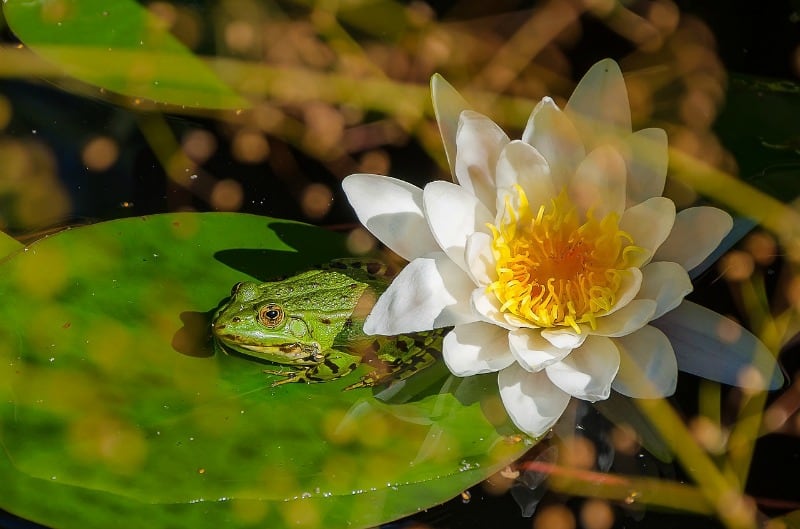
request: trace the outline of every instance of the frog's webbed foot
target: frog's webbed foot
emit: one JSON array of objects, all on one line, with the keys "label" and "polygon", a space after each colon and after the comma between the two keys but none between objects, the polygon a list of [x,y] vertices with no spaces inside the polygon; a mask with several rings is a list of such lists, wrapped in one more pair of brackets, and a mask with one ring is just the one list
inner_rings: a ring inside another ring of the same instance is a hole
[{"label": "frog's webbed foot", "polygon": [[265,370],[264,370],[263,373],[273,375],[284,377],[283,379],[273,382],[270,387],[274,387],[290,383],[303,382],[308,382],[304,376],[304,371]]},{"label": "frog's webbed foot", "polygon": [[285,380],[279,380],[273,383],[272,387],[289,383],[317,383],[326,382],[340,378],[350,373],[357,367],[358,359],[346,353],[339,351],[334,351],[326,355],[321,363],[310,366],[302,367],[297,370],[264,370],[263,373],[285,377]]},{"label": "frog's webbed foot", "polygon": [[282,380],[278,380],[272,383],[270,387],[275,387],[286,384],[295,383],[317,383],[327,381],[331,379],[321,377],[316,375],[315,366],[296,371],[272,370],[263,370],[263,373],[277,376],[284,377]]}]

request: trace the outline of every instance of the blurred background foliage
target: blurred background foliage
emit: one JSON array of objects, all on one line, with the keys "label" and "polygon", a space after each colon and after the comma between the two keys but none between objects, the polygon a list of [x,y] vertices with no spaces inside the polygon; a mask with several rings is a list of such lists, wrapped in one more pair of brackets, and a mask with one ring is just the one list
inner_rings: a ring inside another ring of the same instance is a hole
[{"label": "blurred background foliage", "polygon": [[[540,97],[550,94],[561,105],[582,73],[599,58],[614,57],[625,71],[635,127],[658,126],[667,129],[675,161],[666,194],[683,207],[703,196],[763,222],[698,282],[694,300],[743,321],[781,356],[792,383],[770,398],[703,383],[683,375],[675,401],[697,443],[718,460],[730,453],[743,473],[746,493],[730,505],[752,520],[800,508],[797,488],[781,486],[773,474],[797,475],[800,431],[796,339],[800,301],[798,215],[792,202],[800,191],[800,86],[800,5],[793,0],[768,3],[677,0],[411,1],[369,0],[246,0],[141,2],[154,35],[168,35],[185,71],[172,66],[149,70],[153,49],[144,50],[145,61],[132,71],[130,62],[99,62],[95,47],[103,40],[86,34],[80,50],[52,40],[80,3],[102,11],[101,3],[54,0],[22,3],[8,0],[3,12],[13,26],[15,10],[36,9],[53,30],[25,35],[30,26],[2,27],[0,70],[0,229],[27,242],[54,228],[129,216],[178,211],[237,211],[305,221],[344,232],[350,252],[367,254],[377,243],[356,224],[338,183],[353,171],[387,174],[418,184],[450,176],[429,102],[428,79],[438,71],[474,105],[515,135]],[[568,493],[601,495],[599,485],[586,492],[578,484],[598,482],[595,475],[571,481],[546,496],[532,520],[520,518],[509,489],[523,506],[540,502],[537,474],[524,473],[550,461],[543,451],[527,458],[541,465],[520,464],[409,527],[477,527],[503,513],[514,527],[583,527],[600,529],[625,523],[646,526],[717,523],[708,517],[644,516],[633,491],[618,501],[576,499]],[[559,451],[559,468],[681,478],[681,472],[642,452],[636,429],[606,425],[606,437],[566,436]],[[105,35],[121,48],[137,44],[107,24]],[[107,80],[116,68],[131,73],[135,84]],[[614,452],[613,467],[600,464],[606,454]],[[211,94],[214,105],[196,94]]]}]

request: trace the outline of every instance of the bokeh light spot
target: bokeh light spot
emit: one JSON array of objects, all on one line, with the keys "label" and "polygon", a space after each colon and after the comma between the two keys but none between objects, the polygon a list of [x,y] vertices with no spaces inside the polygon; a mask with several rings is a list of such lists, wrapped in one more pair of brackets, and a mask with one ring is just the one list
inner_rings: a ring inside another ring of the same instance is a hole
[{"label": "bokeh light spot", "polygon": [[696,441],[710,453],[719,455],[724,452],[728,436],[724,434],[720,427],[705,416],[698,416],[690,420],[689,428]]},{"label": "bokeh light spot", "polygon": [[266,137],[259,131],[245,128],[237,132],[232,141],[232,153],[235,158],[241,162],[253,164],[263,162],[269,156],[270,150],[269,144]]},{"label": "bokeh light spot", "polygon": [[68,259],[57,249],[53,245],[43,246],[33,246],[29,249],[32,258],[16,260],[16,284],[27,294],[41,298],[52,298],[56,296],[66,287],[69,274],[67,267]]},{"label": "bokeh light spot", "polygon": [[627,455],[633,455],[640,447],[638,437],[634,429],[630,425],[622,424],[614,427],[612,431],[612,442],[616,450]]},{"label": "bokeh light spot", "polygon": [[217,151],[217,141],[215,137],[211,132],[201,129],[194,129],[187,133],[182,140],[182,149],[188,158],[197,164],[201,164],[208,160]]},{"label": "bokeh light spot", "polygon": [[364,255],[369,253],[375,249],[377,245],[377,241],[371,233],[363,228],[359,227],[350,231],[346,240],[346,246],[349,252],[354,255]]},{"label": "bokeh light spot", "polygon": [[70,445],[74,455],[84,461],[95,461],[107,465],[111,471],[127,475],[134,473],[140,468],[146,457],[148,445],[141,431],[133,425],[100,411],[89,411],[70,425],[69,435]]},{"label": "bokeh light spot", "polygon": [[793,306],[795,310],[800,311],[800,276],[795,276],[790,279],[786,292],[787,299],[792,306]]},{"label": "bokeh light spot", "polygon": [[762,374],[755,366],[748,365],[741,368],[737,375],[737,384],[741,387],[743,392],[747,394],[752,394],[766,390],[766,382]]},{"label": "bokeh light spot", "polygon": [[565,466],[582,469],[590,469],[594,467],[597,455],[595,446],[590,440],[582,436],[574,436],[566,438],[562,442],[562,446],[559,452],[559,456],[561,463]]},{"label": "bokeh light spot", "polygon": [[323,422],[323,436],[330,442],[334,444],[346,444],[354,440],[358,430],[358,422],[348,416],[346,410],[332,409],[326,413]]},{"label": "bokeh light spot", "polygon": [[717,325],[716,333],[719,339],[724,343],[731,344],[737,342],[741,337],[742,329],[734,320],[727,318],[722,318]]},{"label": "bokeh light spot", "polygon": [[535,518],[533,524],[533,529],[575,529],[576,525],[576,521],[571,511],[564,505],[555,504],[549,505],[540,509]]},{"label": "bokeh light spot", "polygon": [[320,514],[315,504],[309,502],[305,502],[301,501],[294,501],[284,502],[280,504],[280,512],[288,527],[303,529],[312,529],[320,527]]},{"label": "bokeh light spot", "polygon": [[319,183],[313,183],[305,187],[302,193],[301,206],[304,214],[311,219],[319,219],[326,215],[332,206],[333,200],[333,194],[330,188],[326,185]]},{"label": "bokeh light spot", "polygon": [[664,35],[669,35],[674,33],[678,26],[680,18],[680,13],[678,7],[670,0],[657,0],[649,3],[647,17],[650,22]]},{"label": "bokeh light spot", "polygon": [[0,196],[3,196],[3,204],[0,210],[0,224],[18,230],[27,230],[49,226],[61,220],[68,214],[70,207],[69,196],[58,178],[56,164],[52,151],[47,146],[35,141],[0,140]]},{"label": "bokeh light spot", "polygon": [[304,116],[307,127],[303,139],[303,146],[314,155],[324,159],[328,159],[333,156],[343,136],[345,121],[342,113],[332,106],[321,102],[307,104],[304,109]]},{"label": "bokeh light spot", "polygon": [[43,22],[53,24],[63,23],[71,14],[71,2],[64,0],[51,0],[41,4],[41,17]]},{"label": "bokeh light spot", "polygon": [[390,164],[390,159],[388,153],[382,149],[377,149],[366,152],[362,156],[358,168],[358,172],[374,174],[385,175],[389,174]]},{"label": "bokeh light spot", "polygon": [[230,179],[225,179],[216,183],[211,191],[210,202],[215,209],[222,211],[235,211],[240,208],[243,200],[243,192],[241,184],[234,180]]},{"label": "bokeh light spot", "polygon": [[[384,445],[390,432],[390,424],[386,417],[378,411],[373,411],[361,417],[358,422],[357,426],[358,428],[356,433],[359,443],[365,446],[376,447],[380,447]],[[393,439],[397,439],[399,432],[393,430],[392,435]]]},{"label": "bokeh light spot", "polygon": [[82,151],[82,159],[85,166],[90,170],[98,172],[106,171],[117,161],[119,154],[119,147],[116,141],[111,138],[104,136],[98,136],[87,142]]},{"label": "bokeh light spot", "polygon": [[231,509],[233,517],[237,520],[246,524],[256,524],[265,518],[268,512],[268,506],[267,502],[254,500],[238,499],[234,498],[231,502]]},{"label": "bokeh light spot", "polygon": [[284,113],[278,108],[266,102],[260,102],[252,111],[252,118],[255,125],[263,131],[268,132],[275,131],[280,128],[285,118]]},{"label": "bokeh light spot", "polygon": [[762,231],[758,231],[751,234],[745,239],[744,246],[747,251],[751,254],[756,263],[762,266],[768,266],[775,260],[777,253],[777,244],[774,238],[768,233]]},{"label": "bokeh light spot", "polygon": [[172,28],[176,22],[178,17],[178,11],[175,5],[169,2],[163,1],[153,1],[146,6],[148,10],[165,24],[166,28]]},{"label": "bokeh light spot", "polygon": [[750,278],[754,272],[755,266],[753,257],[750,253],[739,250],[734,250],[727,253],[720,261],[719,268],[726,280],[733,282],[741,282]]},{"label": "bokeh light spot", "polygon": [[224,36],[225,44],[232,50],[239,53],[246,53],[255,46],[256,40],[256,30],[250,22],[243,20],[234,20],[226,24],[224,31]]},{"label": "bokeh light spot", "polygon": [[615,518],[614,513],[608,502],[600,499],[589,499],[582,506],[580,512],[580,518],[582,529],[610,529],[614,523]]}]

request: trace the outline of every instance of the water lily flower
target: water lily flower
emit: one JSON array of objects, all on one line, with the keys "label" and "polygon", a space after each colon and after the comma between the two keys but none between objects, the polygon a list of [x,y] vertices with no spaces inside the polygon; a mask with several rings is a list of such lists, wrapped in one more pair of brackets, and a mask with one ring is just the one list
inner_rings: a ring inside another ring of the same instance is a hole
[{"label": "water lily flower", "polygon": [[[391,335],[452,326],[443,343],[443,358],[457,377],[498,371],[499,393],[510,417],[521,430],[538,437],[556,423],[572,397],[592,401],[607,399],[611,390],[636,398],[664,397],[675,392],[678,368],[726,383],[778,385],[782,378],[770,353],[751,333],[719,315],[683,299],[693,289],[688,272],[701,263],[719,244],[733,224],[730,215],[715,207],[693,207],[676,213],[674,202],[662,196],[668,164],[667,136],[663,130],[653,128],[632,132],[629,104],[623,77],[615,61],[605,60],[593,66],[579,84],[563,110],[547,96],[533,109],[521,139],[512,141],[491,119],[469,109],[459,94],[439,76],[432,80],[433,101],[455,182],[435,181],[420,189],[399,179],[359,173],[346,178],[342,185],[361,222],[383,243],[410,262],[376,303],[364,327],[367,333]],[[741,368],[752,365],[760,377],[740,377]],[[730,340],[720,338],[719,327],[724,325]]]}]

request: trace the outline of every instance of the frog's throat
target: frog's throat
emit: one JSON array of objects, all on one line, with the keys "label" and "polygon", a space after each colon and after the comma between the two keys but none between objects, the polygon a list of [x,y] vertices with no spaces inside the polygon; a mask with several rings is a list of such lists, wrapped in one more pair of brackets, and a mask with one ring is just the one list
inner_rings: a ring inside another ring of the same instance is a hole
[{"label": "frog's throat", "polygon": [[273,361],[286,364],[315,364],[321,362],[325,356],[321,353],[319,344],[315,343],[306,344],[294,342],[274,344],[267,345],[261,344],[248,344],[240,343],[230,344],[243,353]]}]

